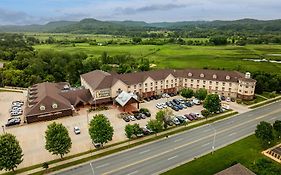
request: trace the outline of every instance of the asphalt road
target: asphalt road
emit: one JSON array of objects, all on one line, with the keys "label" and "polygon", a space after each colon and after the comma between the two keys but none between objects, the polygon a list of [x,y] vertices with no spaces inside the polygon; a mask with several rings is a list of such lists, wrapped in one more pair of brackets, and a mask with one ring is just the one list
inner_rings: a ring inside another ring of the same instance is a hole
[{"label": "asphalt road", "polygon": [[273,122],[278,119],[281,120],[281,102],[276,102],[276,103],[260,108],[241,114],[231,118],[219,121],[209,125],[206,125],[183,132],[177,135],[135,148],[98,159],[97,159],[90,163],[81,165],[80,166],[57,174],[66,175],[98,175],[103,174],[126,175],[143,175],[158,174],[181,164],[192,160],[196,157],[198,157],[230,144],[245,137],[254,133],[257,124],[261,121]]}]

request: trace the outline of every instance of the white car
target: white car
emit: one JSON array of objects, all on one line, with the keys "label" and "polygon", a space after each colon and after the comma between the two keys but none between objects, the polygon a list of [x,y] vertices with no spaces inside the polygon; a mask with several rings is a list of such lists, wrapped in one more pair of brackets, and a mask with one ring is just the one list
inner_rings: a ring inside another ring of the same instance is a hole
[{"label": "white car", "polygon": [[132,121],[135,121],[137,119],[132,115],[130,117],[129,115],[129,119]]},{"label": "white car", "polygon": [[186,117],[184,115],[180,116],[185,119],[185,122],[190,122],[190,120]]},{"label": "white car", "polygon": [[163,109],[163,106],[161,104],[157,103],[156,106],[156,108],[161,109]]},{"label": "white car", "polygon": [[196,105],[200,105],[200,100],[199,100],[195,98],[194,100],[193,98],[193,103]]},{"label": "white car", "polygon": [[196,117],[200,118],[204,118],[203,115],[202,115],[199,113],[195,113]]},{"label": "white car", "polygon": [[229,97],[227,97],[226,100],[227,102],[231,102],[231,98]]},{"label": "white car", "polygon": [[80,128],[76,126],[74,128],[74,133],[77,135],[81,133]]}]

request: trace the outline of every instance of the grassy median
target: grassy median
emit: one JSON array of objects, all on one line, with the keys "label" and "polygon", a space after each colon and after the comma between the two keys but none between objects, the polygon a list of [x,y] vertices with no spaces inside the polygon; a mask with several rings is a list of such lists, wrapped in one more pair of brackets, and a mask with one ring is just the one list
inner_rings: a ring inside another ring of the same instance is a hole
[{"label": "grassy median", "polygon": [[[275,171],[280,172],[281,175],[281,165],[276,163],[262,155],[261,153],[263,149],[255,136],[253,135],[248,137],[218,150],[212,155],[211,153],[190,162],[182,165],[174,169],[168,171],[162,174],[163,175],[212,175],[229,167],[237,163],[240,163],[249,169],[256,173],[263,171],[263,167],[257,168],[256,163],[257,162],[264,158],[272,163],[269,165],[275,169],[274,173]],[[270,174],[270,170],[267,170],[268,172]]]}]

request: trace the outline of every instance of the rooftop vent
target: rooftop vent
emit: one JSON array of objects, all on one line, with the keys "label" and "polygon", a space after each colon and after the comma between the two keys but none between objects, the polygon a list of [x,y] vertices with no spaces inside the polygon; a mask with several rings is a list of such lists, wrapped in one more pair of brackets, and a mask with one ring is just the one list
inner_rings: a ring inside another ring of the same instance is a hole
[{"label": "rooftop vent", "polygon": [[245,77],[245,78],[250,79],[251,77],[251,73],[250,72],[246,72]]}]

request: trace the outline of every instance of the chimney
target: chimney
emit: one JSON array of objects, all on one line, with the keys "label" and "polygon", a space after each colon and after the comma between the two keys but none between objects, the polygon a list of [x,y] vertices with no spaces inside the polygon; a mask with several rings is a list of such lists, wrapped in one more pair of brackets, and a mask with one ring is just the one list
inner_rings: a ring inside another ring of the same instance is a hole
[{"label": "chimney", "polygon": [[245,77],[245,78],[250,79],[251,77],[251,73],[250,72],[246,72]]}]

